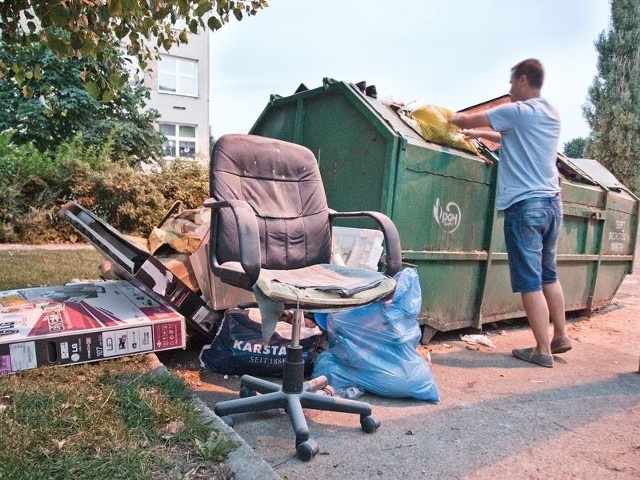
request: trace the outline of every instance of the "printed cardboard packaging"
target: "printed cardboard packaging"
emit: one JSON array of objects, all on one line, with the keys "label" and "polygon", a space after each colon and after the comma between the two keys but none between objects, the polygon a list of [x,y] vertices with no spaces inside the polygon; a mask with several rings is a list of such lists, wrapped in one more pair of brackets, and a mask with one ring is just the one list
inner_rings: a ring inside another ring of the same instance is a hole
[{"label": "printed cardboard packaging", "polygon": [[0,292],[0,376],[48,365],[64,365],[84,363],[134,354],[139,354],[186,347],[185,318],[168,305],[154,298],[127,281],[79,283],[65,285],[11,290]]}]

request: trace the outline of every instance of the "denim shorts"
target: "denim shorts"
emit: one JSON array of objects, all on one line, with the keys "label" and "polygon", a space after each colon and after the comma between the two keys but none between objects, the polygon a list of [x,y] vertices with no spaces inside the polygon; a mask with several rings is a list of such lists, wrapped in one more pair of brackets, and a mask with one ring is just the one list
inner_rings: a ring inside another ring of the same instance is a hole
[{"label": "denim shorts", "polygon": [[507,208],[504,212],[504,232],[509,264],[512,292],[533,292],[542,290],[542,284],[549,284],[557,281],[556,263],[557,249],[557,242],[562,223],[562,206],[560,195],[548,198],[537,197],[523,200]]}]

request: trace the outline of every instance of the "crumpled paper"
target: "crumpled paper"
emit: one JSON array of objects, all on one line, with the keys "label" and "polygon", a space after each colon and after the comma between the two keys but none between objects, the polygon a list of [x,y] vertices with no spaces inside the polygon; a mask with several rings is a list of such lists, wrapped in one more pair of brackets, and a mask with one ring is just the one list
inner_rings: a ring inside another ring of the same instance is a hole
[{"label": "crumpled paper", "polygon": [[491,340],[486,334],[473,334],[469,335],[461,335],[460,338],[463,341],[471,345],[480,344],[484,345],[490,348],[496,348],[495,344]]}]

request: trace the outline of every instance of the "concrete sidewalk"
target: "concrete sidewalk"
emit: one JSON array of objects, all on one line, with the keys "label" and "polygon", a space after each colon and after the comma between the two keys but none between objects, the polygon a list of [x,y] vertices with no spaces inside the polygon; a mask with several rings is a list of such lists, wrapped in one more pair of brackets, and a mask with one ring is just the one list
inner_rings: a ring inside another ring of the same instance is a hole
[{"label": "concrete sidewalk", "polygon": [[[498,324],[496,329],[486,329],[497,348],[470,350],[459,338],[459,333],[438,334],[430,344],[434,375],[440,391],[441,401],[436,405],[412,400],[397,400],[365,395],[383,424],[374,434],[362,433],[357,415],[308,410],[307,416],[312,438],[320,443],[320,453],[307,464],[295,458],[294,436],[286,414],[282,411],[237,415],[234,430],[254,452],[268,464],[276,475],[289,480],[320,478],[324,480],[458,478],[490,479],[539,478],[621,479],[640,478],[640,343],[640,275],[637,271],[626,278],[612,304],[604,311],[593,316],[569,319],[569,333],[574,345],[573,351],[555,357],[555,368],[546,369],[515,359],[510,353],[512,348],[532,345],[532,335],[527,326]],[[237,397],[238,380],[202,370],[193,355],[165,359],[168,367],[183,377],[206,405],[212,407],[218,401]]]}]

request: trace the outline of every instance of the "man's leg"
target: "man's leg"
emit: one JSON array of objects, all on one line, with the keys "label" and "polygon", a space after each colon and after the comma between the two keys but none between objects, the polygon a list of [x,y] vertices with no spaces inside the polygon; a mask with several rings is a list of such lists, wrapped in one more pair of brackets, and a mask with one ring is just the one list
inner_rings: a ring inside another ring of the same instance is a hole
[{"label": "man's leg", "polygon": [[550,320],[552,321],[554,328],[553,340],[566,336],[566,331],[565,310],[563,289],[559,281],[552,283],[543,285],[543,292],[548,308]]},{"label": "man's leg", "polygon": [[523,306],[530,326],[536,342],[535,353],[543,355],[551,355],[550,347],[549,328],[550,309],[547,303],[545,296],[541,290],[534,292],[526,292],[521,294]]}]

